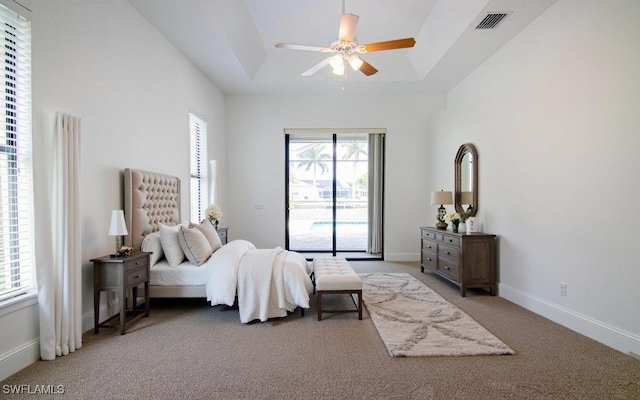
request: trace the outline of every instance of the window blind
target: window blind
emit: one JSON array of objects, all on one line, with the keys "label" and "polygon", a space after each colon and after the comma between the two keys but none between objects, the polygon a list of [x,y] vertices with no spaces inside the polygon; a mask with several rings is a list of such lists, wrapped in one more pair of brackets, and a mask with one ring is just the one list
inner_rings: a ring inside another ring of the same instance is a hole
[{"label": "window blind", "polygon": [[201,221],[204,216],[204,212],[207,206],[206,201],[207,170],[206,159],[206,152],[207,124],[203,119],[192,113],[189,114],[190,128],[190,188],[191,198],[190,202],[191,210],[191,221],[196,222]]},{"label": "window blind", "polygon": [[3,123],[0,123],[0,301],[23,294],[35,286],[33,258],[33,239],[32,166],[31,121],[31,30],[29,21],[0,4],[0,41],[4,49],[0,57],[0,62],[3,73],[0,82],[4,96],[0,106],[5,116]]}]

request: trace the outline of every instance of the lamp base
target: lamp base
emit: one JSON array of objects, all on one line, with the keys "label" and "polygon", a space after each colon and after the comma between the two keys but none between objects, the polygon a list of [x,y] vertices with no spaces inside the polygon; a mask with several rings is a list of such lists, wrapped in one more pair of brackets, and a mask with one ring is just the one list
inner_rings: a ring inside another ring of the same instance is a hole
[{"label": "lamp base", "polygon": [[442,221],[438,221],[435,226],[437,230],[446,230],[448,226],[448,224],[447,223]]}]

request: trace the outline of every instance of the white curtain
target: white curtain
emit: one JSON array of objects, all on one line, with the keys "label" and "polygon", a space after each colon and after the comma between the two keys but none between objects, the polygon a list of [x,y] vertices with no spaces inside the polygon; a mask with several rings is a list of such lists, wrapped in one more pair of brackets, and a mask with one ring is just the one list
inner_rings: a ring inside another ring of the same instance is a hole
[{"label": "white curtain", "polygon": [[368,183],[369,198],[368,219],[369,223],[368,226],[369,230],[367,252],[371,254],[378,254],[382,252],[383,227],[384,169],[384,134],[379,134],[373,133],[369,135],[369,146],[368,150],[369,160]]},{"label": "white curtain", "polygon": [[81,120],[77,117],[62,113],[56,113],[56,122],[54,134],[53,181],[51,240],[52,252],[50,260],[39,260],[37,267],[38,295],[40,314],[40,339],[41,359],[51,360],[74,351],[82,346],[81,287],[81,235],[79,193],[80,171],[80,150]]}]

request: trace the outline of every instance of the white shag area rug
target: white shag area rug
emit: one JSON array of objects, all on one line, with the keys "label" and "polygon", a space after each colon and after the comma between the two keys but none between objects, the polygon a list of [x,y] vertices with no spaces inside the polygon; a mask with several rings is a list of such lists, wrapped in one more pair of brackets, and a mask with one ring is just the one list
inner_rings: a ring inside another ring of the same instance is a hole
[{"label": "white shag area rug", "polygon": [[363,301],[390,355],[394,357],[447,356],[498,355],[514,354],[513,350],[507,346],[461,310],[447,301],[413,276],[405,273],[365,273],[359,275],[363,282]]}]

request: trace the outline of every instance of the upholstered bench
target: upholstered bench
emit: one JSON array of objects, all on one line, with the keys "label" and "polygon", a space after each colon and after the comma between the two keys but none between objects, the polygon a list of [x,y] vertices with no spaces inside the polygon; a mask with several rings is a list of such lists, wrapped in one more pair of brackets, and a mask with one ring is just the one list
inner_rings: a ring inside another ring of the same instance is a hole
[{"label": "upholstered bench", "polygon": [[[333,313],[340,312],[358,312],[359,319],[362,320],[362,280],[353,270],[344,258],[315,258],[313,261],[313,272],[315,280],[315,287],[317,294],[318,320],[321,321],[323,312],[329,312]],[[350,294],[357,309],[322,310],[322,296],[326,294]],[[352,296],[357,295],[357,300]]]}]

